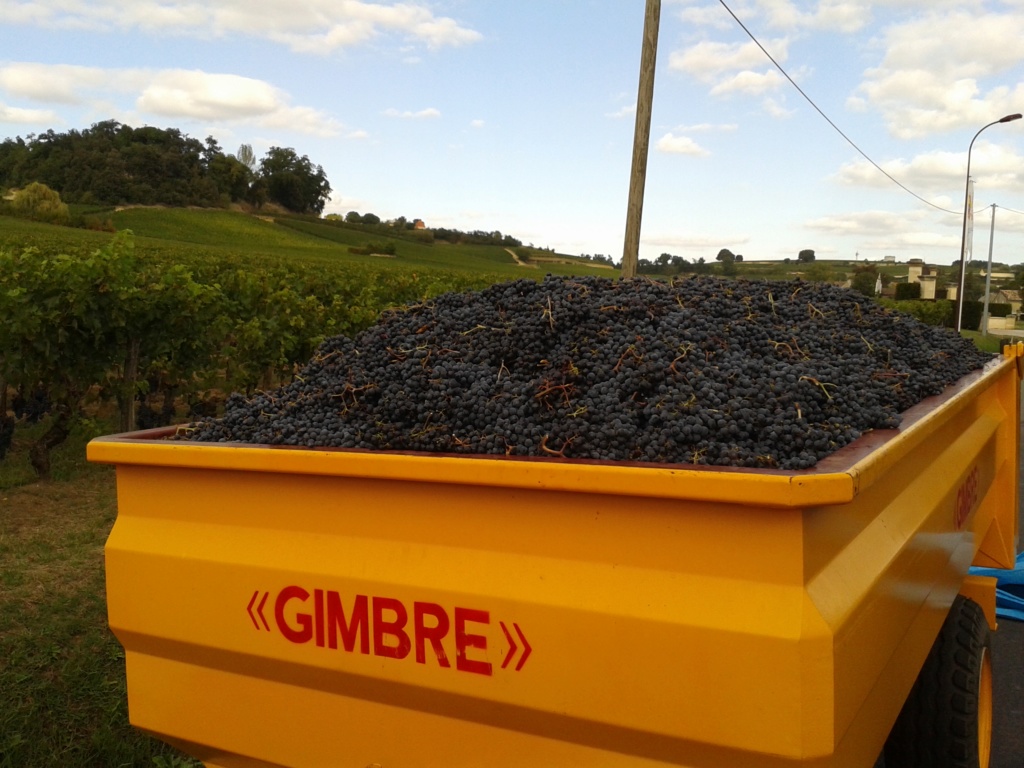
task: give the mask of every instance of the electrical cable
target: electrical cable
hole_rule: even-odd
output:
[[[882,168],[870,157],[832,121],[800,87],[751,32],[729,7],[724,0],[719,0],[720,3],[749,37],[762,51],[765,55],[802,96],[829,124],[842,137],[868,162],[895,184],[922,202],[941,211],[959,216],[963,216],[963,211],[955,211],[944,208],[925,199],[907,187]]]
[[[1004,211],[1020,215],[1024,215],[1024,212],[1013,209],[1000,205],[996,204],[996,207],[1003,211]]]

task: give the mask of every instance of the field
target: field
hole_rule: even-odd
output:
[[[543,270],[519,265],[505,247],[494,245],[451,244],[440,240],[429,244],[415,241],[408,236],[392,236],[386,233],[291,217],[258,217],[238,212],[194,209],[129,208],[104,214],[118,230],[129,230],[135,234],[135,246],[140,252],[172,258],[185,255],[191,258],[244,255],[295,261],[312,265],[322,262],[380,267],[384,261],[389,269],[406,270],[436,269],[492,273],[506,278],[543,276],[544,272],[555,274],[598,274],[607,276],[610,271],[572,256],[558,255],[557,261],[544,262]],[[47,225],[9,217],[0,217],[0,248],[19,248],[32,244],[45,253],[89,251],[110,241],[111,233]],[[376,243],[393,243],[395,250],[394,258],[383,259],[377,256],[352,253],[349,249],[364,247]]]

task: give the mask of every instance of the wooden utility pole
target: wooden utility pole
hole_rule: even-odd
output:
[[[637,270],[639,245],[650,131],[661,2],[657,0],[647,0],[646,7],[637,104],[632,161],[622,266],[622,278],[635,277]]]

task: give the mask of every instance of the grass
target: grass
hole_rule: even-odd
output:
[[[102,549],[116,515],[115,480],[111,468],[87,465],[83,457],[87,432],[80,429],[55,455],[56,480],[28,483],[21,468],[27,461],[19,444],[0,468],[0,626],[0,768],[66,768],[70,766],[196,766],[167,745],[131,727],[128,720],[123,650],[107,627]]]
[[[961,335],[972,340],[978,348],[985,352],[997,353],[1001,351],[1002,345],[1006,338],[991,334],[984,336],[978,331],[961,330]]]

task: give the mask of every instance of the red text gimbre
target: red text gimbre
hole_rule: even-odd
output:
[[[489,635],[493,624],[490,611],[458,606],[448,608],[435,602],[415,601],[408,603],[391,597],[354,595],[345,600],[338,591],[319,589],[308,590],[296,584],[281,589],[272,600],[272,623],[264,613],[272,593],[256,590],[248,601],[247,612],[255,630],[272,632],[274,627],[287,641],[296,644],[311,644],[320,648],[400,660],[411,658],[418,664],[436,664],[441,668],[487,676],[493,675],[493,664],[487,660]],[[520,671],[533,650],[518,623],[496,622],[502,632],[496,636],[508,645],[500,668]],[[510,664],[520,651],[518,662]]]

